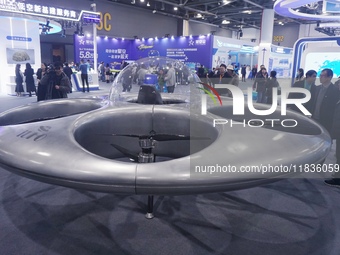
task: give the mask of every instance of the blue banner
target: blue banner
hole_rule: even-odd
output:
[[[122,60],[131,61],[151,56],[163,56],[182,61],[187,65],[194,69],[202,65],[209,67],[211,62],[212,54],[212,41],[210,36],[195,36],[191,37],[186,37],[166,38],[156,39],[152,38],[145,40],[138,39],[132,40],[127,40],[102,37],[97,37],[98,63],[102,61],[105,63],[121,62]],[[82,36],[75,35],[74,39],[75,51],[75,60],[78,64],[81,59],[89,60],[93,63],[93,41],[92,37]]]
[[[82,59],[86,60],[90,60],[91,64],[92,62],[93,64],[94,56],[93,39],[91,35],[91,37],[74,35],[74,57],[75,63],[80,63],[81,58]]]
[[[212,55],[212,47],[211,36],[191,36],[184,37],[178,37],[155,39],[151,38],[147,40],[133,40],[133,47],[136,53],[136,59],[138,59],[150,56],[155,55],[163,56],[179,60],[183,62],[189,66],[199,67],[201,64],[207,67],[210,66]]]

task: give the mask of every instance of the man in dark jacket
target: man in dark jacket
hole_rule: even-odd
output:
[[[311,108],[312,118],[317,121],[326,128],[328,132],[331,132],[333,121],[335,106],[339,99],[339,89],[333,84],[331,82],[333,75],[333,71],[330,69],[323,69],[320,75],[320,79],[321,85],[316,87],[315,92],[313,92],[311,96],[312,104]]]
[[[299,88],[304,88],[310,91],[313,96],[315,96],[315,92],[316,88],[315,82],[317,74],[318,73],[314,70],[310,70],[306,72],[306,78],[298,81],[293,84],[292,87]],[[288,98],[291,99],[300,99],[305,97],[305,94],[301,93],[289,93]],[[312,113],[313,102],[316,98],[311,98],[309,101],[304,104],[305,108],[310,112]],[[299,108],[297,108],[295,104],[291,105],[287,106],[292,110],[300,112]]]
[[[69,78],[70,84],[71,90],[70,88],[70,93],[72,93],[72,87],[71,76],[73,73],[72,69],[70,68],[68,63],[66,62],[65,61],[63,71],[67,76]]]
[[[217,84],[232,84],[233,77],[230,74],[227,70],[227,66],[225,64],[221,64],[217,73],[212,76],[211,81],[214,85]],[[225,96],[231,96],[231,93],[229,89],[225,88],[218,88],[216,89],[219,94]],[[227,65],[230,66],[232,65]]]
[[[257,73],[254,84],[253,85],[253,89],[255,89],[257,93],[257,103],[266,103],[266,95],[265,97],[266,86],[265,86],[268,76],[268,75],[267,71],[265,67],[262,67],[260,71],[260,72]]]
[[[45,100],[51,99],[66,98],[67,98],[67,93],[69,93],[71,88],[70,86],[70,82],[67,76],[62,70],[62,63],[57,61],[54,65],[49,67],[47,73],[42,78],[40,82],[41,86],[46,86],[46,91]]]
[[[336,142],[335,147],[336,145],[336,163],[338,168],[337,168],[339,171],[340,159],[340,97],[338,101],[336,104],[334,114],[333,123],[331,131],[331,136],[333,140],[334,138]],[[329,185],[330,186],[339,187],[340,189],[340,172],[335,172],[335,174],[333,174],[333,178],[328,180],[325,180],[325,184]],[[336,169],[335,167],[334,165],[334,169]]]

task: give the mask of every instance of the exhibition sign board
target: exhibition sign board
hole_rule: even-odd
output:
[[[328,1],[324,0],[322,6],[322,12],[325,13],[340,13],[340,8],[339,1]]]
[[[212,51],[211,40],[211,36],[186,36],[188,37],[164,38],[158,39],[152,38],[145,40],[140,39],[134,40],[127,40],[111,38],[99,37],[97,38],[98,60],[100,62],[109,63],[125,61],[130,61],[151,56],[163,56],[178,60],[184,63],[194,69],[201,64],[205,66],[209,66],[211,61]],[[94,55],[93,42],[93,38],[91,37],[75,35],[74,43],[75,47],[75,61],[79,63],[81,59],[89,60],[92,64]]]
[[[43,17],[57,19],[73,21],[79,21],[83,18],[87,20],[91,20],[95,23],[100,21],[100,14],[96,12],[81,10],[83,11],[79,11],[66,8],[58,7],[53,5],[47,4],[38,4],[31,1],[4,0],[0,0],[0,11],[14,13],[26,14],[27,15]]]
[[[156,55],[163,56],[178,60],[185,63],[188,66],[193,69],[200,66],[201,64],[205,66],[210,66],[211,59],[212,53],[212,45],[211,40],[212,36],[182,36],[180,37],[176,37],[156,39],[153,38],[148,40],[136,40],[132,41],[135,59],[145,58],[149,56]]]

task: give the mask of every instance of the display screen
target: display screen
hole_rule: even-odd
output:
[[[22,64],[26,63],[35,64],[35,60],[34,49],[28,49],[10,48],[6,48],[7,62],[7,64]]]
[[[332,70],[334,74],[333,77],[337,77],[340,76],[340,52],[311,52],[306,55],[305,61],[305,65],[304,69],[306,73],[309,70],[314,70],[317,72],[317,76],[319,77],[322,70],[326,68],[328,68]]]

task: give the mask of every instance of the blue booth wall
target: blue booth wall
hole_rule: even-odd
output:
[[[158,39],[152,38],[141,40],[127,40],[103,37],[97,37],[97,42],[98,62],[102,61],[105,63],[120,62],[123,60],[128,61],[132,61],[150,56],[163,56],[172,58],[183,62],[192,68],[196,68],[200,65],[209,66],[211,62],[212,54],[212,36],[195,36],[163,38]],[[90,60],[91,64],[93,61],[93,38],[90,36],[81,36],[75,35],[74,39],[75,51],[75,61],[79,63],[81,59]]]

